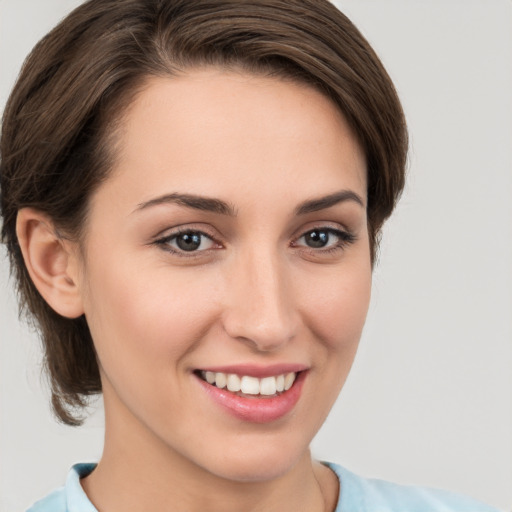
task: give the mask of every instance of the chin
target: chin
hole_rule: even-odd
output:
[[[280,464],[276,464],[272,461],[259,459],[255,464],[247,463],[247,461],[238,461],[230,465],[227,465],[222,468],[215,468],[214,472],[219,477],[230,481],[237,482],[254,483],[265,482],[278,479],[287,473],[295,465],[296,461],[280,461]]]
[[[231,481],[252,483],[263,482],[278,479],[293,469],[302,458],[310,455],[308,446],[300,450],[292,449],[282,444],[278,446],[270,442],[263,441],[249,449],[235,448],[222,456],[214,459],[207,469],[218,477]]]

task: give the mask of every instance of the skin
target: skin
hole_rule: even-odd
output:
[[[360,146],[338,109],[324,96],[307,86],[278,79],[213,69],[193,70],[178,78],[151,78],[125,114],[118,140],[116,163],[111,175],[92,196],[85,238],[80,246],[56,240],[42,258],[33,240],[51,240],[51,222],[29,209],[19,214],[19,238],[37,286],[54,309],[69,316],[85,313],[99,358],[105,406],[106,430],[104,453],[96,470],[81,483],[98,511],[264,511],[334,510],[338,493],[337,480],[330,470],[312,460],[308,447],[340,392],[354,359],[369,304],[371,281],[371,268],[366,211],[366,161]],[[243,421],[225,412],[204,393],[193,371],[207,366],[250,363],[261,366],[296,362],[309,368],[299,401],[292,412],[277,420],[261,424]],[[175,193],[205,196],[226,202],[236,215],[200,210],[172,202],[140,205]],[[174,238],[164,244],[154,242],[175,234],[177,227],[207,233],[200,250],[180,253]],[[349,198],[329,207],[299,215],[296,210],[300,203],[348,190],[362,202]],[[330,240],[326,248],[310,247],[306,232],[322,228]],[[344,241],[331,230],[348,232],[354,240]]]

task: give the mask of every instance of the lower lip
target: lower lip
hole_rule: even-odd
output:
[[[297,403],[301,395],[302,388],[307,372],[302,370],[297,376],[291,388],[278,396],[270,398],[247,398],[239,396],[225,389],[221,389],[206,382],[196,376],[196,378],[208,395],[212,399],[229,413],[234,416],[244,421],[256,423],[266,423],[278,420],[291,412]]]

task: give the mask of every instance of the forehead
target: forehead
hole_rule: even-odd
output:
[[[342,114],[332,101],[310,86],[280,79],[215,69],[194,70],[179,77],[151,77],[127,110],[120,127],[115,163],[110,184],[122,185],[125,194],[134,189],[142,201],[150,199],[157,192],[191,192],[219,197],[235,191],[253,195],[258,191],[272,195],[277,182],[286,185],[289,194],[309,192],[311,196],[323,194],[328,187],[340,188],[343,183],[366,196],[366,161],[360,146]]]

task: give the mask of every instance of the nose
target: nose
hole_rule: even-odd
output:
[[[227,303],[223,313],[223,319],[224,329],[230,337],[246,342],[255,350],[261,352],[271,352],[279,349],[291,341],[296,335],[299,323],[299,315],[295,307],[291,284],[287,270],[287,263],[276,255],[260,254],[242,256],[227,277]]]

